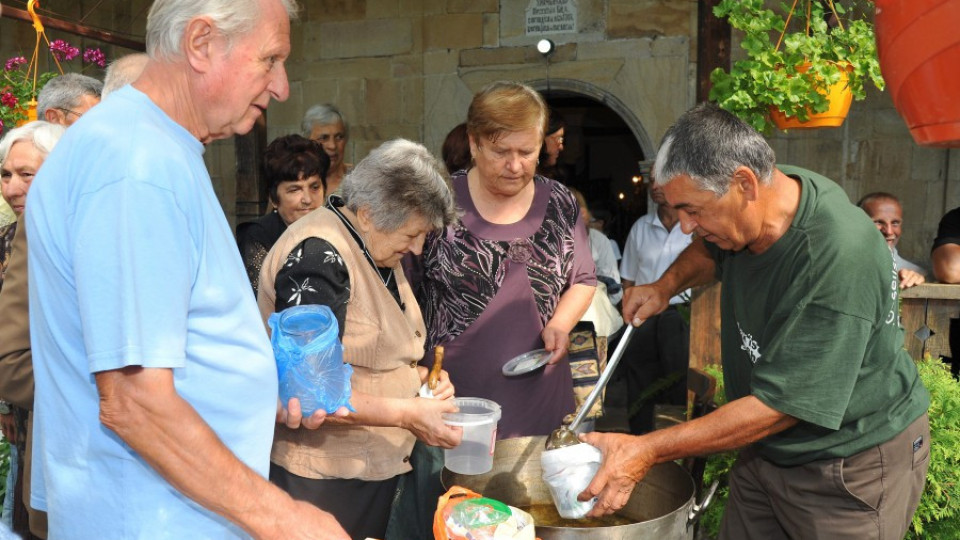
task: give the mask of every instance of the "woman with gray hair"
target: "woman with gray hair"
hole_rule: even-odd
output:
[[[65,127],[43,121],[34,121],[9,131],[0,141],[0,193],[20,220],[25,209],[27,193],[37,172],[64,132]],[[32,403],[33,373],[29,367],[15,367],[13,361],[5,361],[3,375],[0,379],[0,427],[5,439],[11,442],[10,465],[8,472],[3,516],[24,514],[13,512],[15,508],[29,508],[25,503],[29,498],[28,488],[17,489],[18,469],[22,468],[27,457],[27,420]],[[10,281],[18,288],[9,290],[18,293],[23,300],[21,304],[10,302],[1,314],[6,318],[0,332],[0,343],[5,350],[18,345],[11,334],[24,329],[23,325],[28,318],[26,306],[26,265],[18,263],[18,282]],[[2,288],[18,227],[18,220],[0,228],[0,288]],[[19,238],[17,256],[25,259],[27,252],[20,252],[26,247],[25,238]],[[39,526],[42,517],[35,515],[29,518]],[[29,485],[29,475],[24,475],[22,485]],[[5,301],[13,296],[8,294],[4,296]]]
[[[345,176],[349,173],[353,166],[345,162],[345,151],[348,134],[348,126],[340,111],[333,105],[328,103],[311,106],[306,112],[301,125],[304,136],[320,143],[330,159],[330,166],[326,180],[328,193],[338,194],[341,183]]]
[[[22,214],[25,208],[27,193],[34,176],[46,157],[56,144],[64,132],[65,127],[44,121],[34,121],[9,131],[0,141],[0,192],[18,217]],[[0,286],[1,288],[17,224],[15,222],[0,229]]]
[[[442,413],[457,410],[450,400],[454,389],[444,371],[431,400],[416,397],[429,372],[417,364],[423,355],[426,330],[418,304],[399,264],[406,253],[420,254],[426,233],[446,227],[456,219],[454,201],[438,161],[421,145],[397,138],[378,147],[344,179],[341,196],[332,195],[325,206],[292,223],[266,256],[261,273],[258,300],[263,319],[294,305],[315,304],[328,305],[336,317],[344,350],[344,361],[353,366],[351,404],[355,411],[344,415],[328,415],[323,429],[313,431],[291,428],[299,423],[296,417],[278,425],[271,457],[270,479],[297,499],[308,501],[332,513],[353,538],[383,538],[399,476],[412,469],[408,460],[416,438],[430,445],[450,448],[459,444],[462,430],[443,424]],[[288,412],[294,417],[298,408],[291,399]]]

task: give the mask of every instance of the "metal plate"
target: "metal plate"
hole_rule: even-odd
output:
[[[502,373],[506,376],[517,376],[532,372],[546,364],[553,353],[544,349],[538,349],[520,355],[508,361],[502,368]]]

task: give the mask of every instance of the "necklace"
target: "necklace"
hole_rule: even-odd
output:
[[[386,275],[376,263],[366,247],[364,239],[360,232],[354,227],[352,223],[340,210],[339,206],[342,206],[342,199],[336,196],[331,195],[329,199],[327,207],[333,211],[350,232],[352,236],[359,246],[365,257],[380,278],[385,287],[389,289],[389,285],[393,279],[394,275],[393,268],[386,269]]]

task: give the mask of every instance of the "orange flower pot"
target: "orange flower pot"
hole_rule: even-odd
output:
[[[37,102],[35,99],[31,99],[27,104],[25,112],[27,118],[16,123],[16,127],[19,127],[27,123],[37,120]]]
[[[875,25],[879,59],[882,73],[896,108],[906,122],[915,141],[923,146],[960,147],[960,31],[960,3],[955,0],[875,0],[876,8]]]
[[[802,121],[794,116],[788,116],[774,107],[770,107],[770,118],[780,130],[795,129],[806,129],[828,127],[840,127],[847,116],[852,102],[852,93],[847,84],[848,78],[847,72],[849,68],[841,71],[841,77],[839,81],[828,88],[826,95],[830,104],[828,110],[822,113],[814,113],[808,109],[808,120]],[[797,67],[798,73],[805,73],[810,67],[810,63],[805,63]]]

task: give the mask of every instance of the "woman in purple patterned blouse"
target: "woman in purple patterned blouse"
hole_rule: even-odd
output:
[[[428,331],[427,351],[444,344],[447,369],[459,395],[492,399],[501,405],[503,413],[498,428],[498,438],[549,434],[575,409],[570,368],[566,358],[570,332],[591,302],[597,280],[584,224],[574,197],[565,186],[535,173],[547,119],[547,108],[540,94],[524,84],[498,81],[477,93],[468,110],[467,128],[473,165],[453,174],[452,181],[457,204],[465,212],[458,222],[428,237],[422,255],[422,303]],[[541,347],[554,352],[546,368],[520,377],[505,378],[500,368],[511,358]]]

